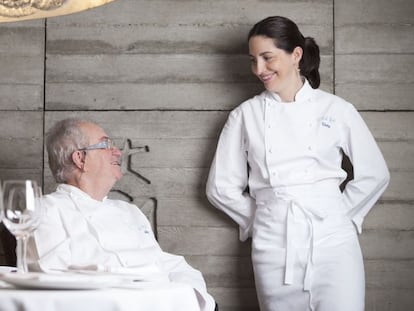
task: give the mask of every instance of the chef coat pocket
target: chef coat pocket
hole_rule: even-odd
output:
[[[309,152],[315,152],[325,158],[326,157],[333,159],[337,156],[338,152],[340,152],[341,136],[335,122],[327,123],[329,122],[322,120],[318,120],[319,125],[317,129],[315,137],[311,141],[307,147]]]

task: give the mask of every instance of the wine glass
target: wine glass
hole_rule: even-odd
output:
[[[0,181],[0,223],[2,222],[3,218],[3,194],[1,180]]]
[[[3,222],[6,228],[15,236],[17,247],[16,245],[17,268],[18,273],[25,273],[28,271],[26,259],[27,240],[31,233],[36,229],[40,222],[41,214],[41,191],[36,182],[32,180],[6,180],[3,184]]]

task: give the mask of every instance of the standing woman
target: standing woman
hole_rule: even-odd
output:
[[[363,260],[357,234],[361,232],[362,220],[388,186],[389,173],[383,157],[371,133],[353,105],[338,97],[318,89],[320,83],[319,68],[320,59],[318,46],[312,38],[303,36],[294,22],[284,17],[277,16],[267,18],[259,22],[251,29],[248,38],[252,72],[263,82],[266,91],[246,101],[231,112],[221,134],[207,184],[207,195],[211,203],[229,215],[240,226],[240,239],[243,241],[252,236],[252,259],[259,302],[261,311],[309,310],[324,311],[364,311],[365,285]],[[341,193],[340,184],[346,179],[346,173],[341,167],[343,153],[349,157],[353,165],[353,178]]]

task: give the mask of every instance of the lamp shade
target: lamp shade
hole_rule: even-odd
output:
[[[115,0],[0,0],[0,22],[13,22],[25,20],[47,18],[57,16],[70,14],[90,9],[113,1]]]

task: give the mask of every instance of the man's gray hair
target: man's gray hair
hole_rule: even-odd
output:
[[[88,145],[88,138],[82,131],[80,126],[85,123],[89,123],[89,121],[81,120],[82,119],[69,118],[57,122],[46,134],[46,144],[48,155],[49,166],[57,183],[66,183],[71,176],[75,168],[72,158],[72,153]]]

